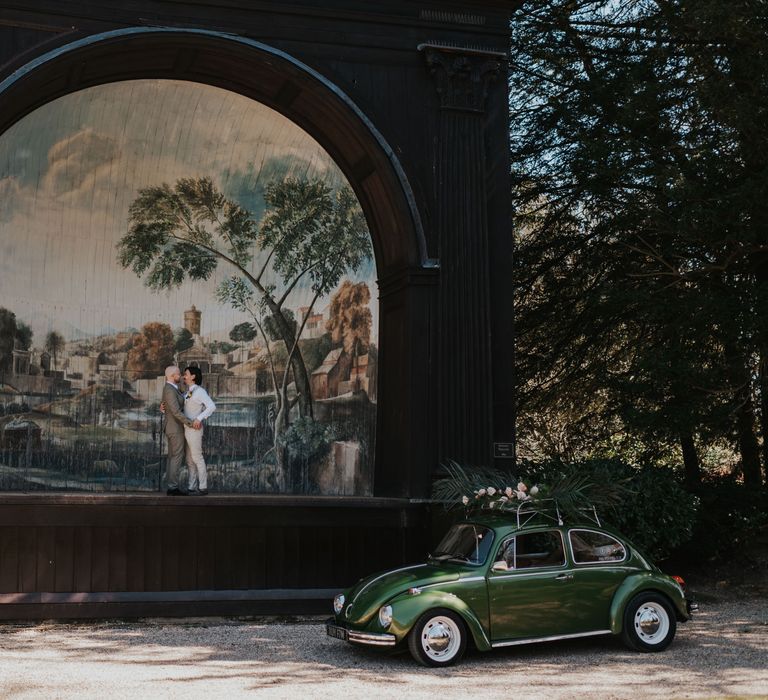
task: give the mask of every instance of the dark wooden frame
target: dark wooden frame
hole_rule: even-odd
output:
[[[196,81],[235,91],[275,108],[314,136],[331,154],[354,187],[371,228],[379,280],[380,318],[379,406],[373,499],[322,499],[294,496],[210,496],[203,502],[146,495],[0,494],[0,617],[89,616],[119,614],[173,614],[307,610],[317,606],[318,596],[367,572],[422,556],[427,546],[424,499],[441,460],[452,458],[468,463],[491,462],[494,442],[513,443],[511,251],[507,141],[507,91],[503,73],[511,3],[500,0],[477,1],[471,8],[458,1],[385,0],[366,10],[353,0],[233,1],[224,8],[204,0],[119,3],[34,1],[0,3],[0,133],[34,109],[59,96],[93,85],[146,77]],[[118,572],[138,571],[129,554],[136,542],[177,541],[175,533],[228,532],[251,538],[268,526],[329,548],[314,536],[328,526],[346,545],[342,552],[330,549],[334,576],[294,566],[275,552],[261,554],[266,579],[248,578],[249,558],[223,554],[222,570],[238,571],[236,580],[208,579],[182,566],[177,579],[148,576],[178,556],[170,545],[147,559],[142,585],[103,576],[104,560]],[[100,554],[90,558],[89,582],[62,574],[80,566],[77,552],[96,536]],[[387,553],[383,558],[359,542],[381,540]]]

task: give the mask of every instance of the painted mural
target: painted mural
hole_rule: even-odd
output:
[[[155,491],[164,489],[165,448],[160,401],[166,365],[197,366],[218,409],[207,421],[204,442],[210,492],[371,494],[376,420],[378,314],[372,246],[364,218],[348,183],[325,150],[299,127],[266,106],[217,88],[178,81],[139,80],[91,88],[50,102],[0,136],[0,490]]]

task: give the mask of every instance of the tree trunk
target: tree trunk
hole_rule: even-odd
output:
[[[313,417],[312,394],[309,376],[299,348],[290,355],[296,341],[296,337],[290,325],[282,314],[281,309],[269,299],[267,302],[286,348],[286,352],[291,356],[290,363],[298,396],[299,411],[302,416]]]
[[[686,486],[695,487],[701,486],[702,474],[698,457],[692,434],[689,432],[684,432],[680,434],[680,442],[682,450],[685,479]]]
[[[729,363],[731,384],[733,388],[736,405],[736,423],[738,444],[741,457],[741,465],[745,485],[752,487],[762,487],[762,480],[759,447],[755,432],[755,418],[753,401],[751,391],[750,373],[744,356],[740,353],[733,352],[733,348],[726,347]]]
[[[763,467],[767,476],[766,483],[768,486],[768,348],[764,347],[761,350],[760,372],[759,376],[761,399],[760,425],[762,440],[762,457]]]

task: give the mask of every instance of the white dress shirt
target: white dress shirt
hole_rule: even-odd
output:
[[[216,410],[216,406],[207,392],[202,386],[192,385],[188,389],[184,396],[184,413],[186,417],[192,420],[198,420],[203,421],[211,415]]]

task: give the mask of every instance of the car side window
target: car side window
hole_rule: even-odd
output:
[[[626,549],[619,541],[608,535],[589,530],[570,530],[569,536],[574,562],[578,564],[583,564],[622,561],[626,556]]]
[[[559,531],[548,531],[519,534],[503,543],[496,561],[505,563],[507,569],[527,569],[560,566],[565,563],[565,557],[562,537]]]

